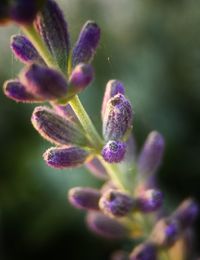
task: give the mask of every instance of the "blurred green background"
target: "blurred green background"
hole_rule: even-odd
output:
[[[91,116],[96,126],[100,130],[100,110],[103,93],[106,82],[112,78],[117,78],[124,82],[135,112],[134,131],[137,141],[139,150],[149,131],[156,129],[164,135],[166,142],[166,150],[164,160],[158,176],[160,184],[165,192],[167,200],[171,200],[174,207],[183,199],[188,196],[193,196],[200,202],[199,186],[200,182],[200,85],[200,2],[193,0],[147,0],[58,0],[65,13],[71,35],[71,41],[75,42],[81,27],[86,20],[93,19],[99,24],[102,30],[102,36],[101,43],[93,64],[96,72],[96,80],[81,96],[84,105]],[[109,242],[95,236],[89,232],[84,222],[84,213],[74,209],[69,205],[66,198],[67,190],[71,187],[80,185],[98,187],[102,185],[84,169],[58,171],[48,168],[43,161],[42,154],[50,144],[42,140],[30,124],[30,117],[34,106],[30,105],[18,104],[6,98],[1,90],[0,95],[0,141],[1,145],[0,174],[0,259],[40,259],[48,257],[55,259],[92,259],[101,260],[108,259],[112,250],[119,247],[119,243]],[[20,32],[16,26],[0,27],[0,83],[16,76],[22,65],[14,59],[9,48],[9,39],[11,35]],[[200,231],[200,223],[196,222],[196,230]]]

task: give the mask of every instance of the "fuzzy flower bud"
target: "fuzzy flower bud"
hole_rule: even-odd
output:
[[[93,175],[100,179],[105,180],[109,179],[108,178],[107,172],[103,165],[102,164],[98,159],[99,158],[92,158],[91,160],[87,161],[87,163],[85,165]]]
[[[163,195],[161,191],[154,189],[150,189],[142,192],[136,200],[137,208],[141,211],[145,213],[147,213],[158,210],[162,205],[163,203]]]
[[[127,229],[121,224],[117,221],[106,216],[101,213],[96,212],[92,211],[94,212],[89,212],[86,219],[88,226],[93,232],[99,235],[109,239],[120,239],[124,238],[127,234]]]
[[[87,144],[87,141],[81,129],[75,124],[71,121],[60,116],[54,111],[46,107],[36,107],[34,111],[33,112],[31,120],[34,127],[39,133],[43,138],[57,145],[68,145],[70,144],[83,145],[83,146]]]
[[[43,156],[45,161],[47,164],[47,165],[51,167],[60,169],[65,168],[79,167],[83,165],[87,159],[89,155],[89,153],[85,150],[79,147],[71,146],[71,147],[51,148],[46,151]]]
[[[96,23],[92,21],[87,21],[83,27],[81,31],[78,39],[76,43],[75,44],[72,55],[72,63],[73,67],[80,63],[90,63],[92,60],[99,43],[100,37],[100,29]]]
[[[118,140],[123,138],[127,132],[131,129],[133,116],[132,109],[130,102],[126,99],[124,95],[120,94],[118,94],[111,98],[108,102],[105,110],[105,114],[103,118],[103,135],[106,141],[111,140]]]
[[[110,216],[119,217],[123,217],[127,215],[134,207],[135,204],[133,198],[131,197],[127,194],[116,190],[112,190],[110,189],[103,194],[99,202],[99,206],[104,213]]]
[[[76,187],[69,190],[68,197],[71,204],[75,207],[80,209],[91,210],[99,210],[99,201],[101,194],[97,189],[81,187]]]
[[[161,162],[164,150],[164,140],[162,136],[162,135],[155,131],[154,131],[150,133],[147,138],[144,145],[139,157],[138,163],[138,167],[139,173],[143,175],[146,174],[151,175],[155,173],[159,166]]]
[[[157,251],[155,245],[151,243],[147,242],[146,242],[134,248],[133,252],[130,254],[129,259],[132,260],[157,260]]]
[[[105,161],[106,161],[110,163],[117,163],[122,161],[124,157],[126,150],[126,144],[120,141],[110,141],[103,147],[102,151],[102,155]]]
[[[101,113],[102,118],[103,120],[107,104],[109,100],[117,94],[119,94],[119,93],[124,95],[125,93],[124,85],[119,81],[117,80],[109,80],[106,85],[105,91],[103,99]]]
[[[11,39],[11,47],[12,51],[17,59],[26,64],[30,64],[34,62],[44,64],[44,62],[35,48],[32,44],[25,36],[21,35],[13,35]]]
[[[62,74],[52,69],[38,65],[39,64],[32,64],[32,65],[26,68],[25,68],[20,75],[20,80],[25,87],[26,87],[27,91],[33,94],[33,95],[43,99],[44,100],[55,100],[59,98],[61,98],[66,95],[67,89],[67,83],[65,79],[62,75]]]
[[[67,24],[64,18],[63,12],[62,11],[58,5],[54,0],[47,0],[47,3],[38,15],[35,21],[35,24],[37,29],[42,37],[44,41],[47,45],[51,53],[56,60],[61,69],[65,72],[67,68],[67,64],[69,51],[70,46],[69,39]]]

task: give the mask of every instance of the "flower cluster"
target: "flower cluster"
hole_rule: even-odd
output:
[[[67,24],[59,7],[54,0],[48,0],[38,13],[31,5],[32,0],[28,9],[34,10],[33,15],[26,22],[31,23],[29,26],[20,23],[26,35],[16,35],[11,38],[11,49],[17,59],[24,63],[25,67],[16,79],[8,80],[4,85],[4,92],[9,98],[18,102],[33,103],[49,102],[51,108],[47,106],[39,106],[34,109],[31,120],[34,127],[42,137],[54,145],[44,153],[44,160],[49,166],[60,169],[64,168],[79,167],[84,165],[98,178],[105,181],[101,189],[97,189],[89,187],[77,187],[70,189],[68,194],[69,202],[75,207],[87,211],[86,221],[89,228],[97,234],[110,239],[120,239],[128,237],[132,241],[140,241],[141,243],[133,248],[132,252],[116,251],[111,259],[152,260],[159,259],[164,254],[168,255],[170,248],[174,247],[181,240],[186,248],[186,236],[192,225],[198,213],[198,208],[193,199],[186,199],[172,214],[165,214],[164,200],[162,191],[160,191],[156,182],[156,173],[161,163],[164,149],[164,140],[161,134],[155,131],[151,132],[147,138],[138,156],[135,153],[135,142],[131,133],[133,122],[133,111],[130,101],[126,98],[123,83],[117,80],[108,81],[103,99],[101,112],[102,122],[102,137],[100,137],[86,112],[78,99],[77,94],[84,90],[92,81],[94,77],[94,72],[91,63],[100,40],[100,29],[95,22],[89,21],[84,25],[74,46],[71,49]],[[23,10],[26,6],[25,1],[13,1],[21,5]],[[15,15],[25,21],[25,17],[20,12]],[[9,8],[13,8],[12,1],[5,1]]]

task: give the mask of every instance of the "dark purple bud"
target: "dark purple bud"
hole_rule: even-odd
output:
[[[107,172],[103,165],[102,164],[98,159],[99,158],[92,158],[91,160],[87,161],[87,163],[85,165],[93,175],[100,179],[105,180],[109,179],[108,178]]]
[[[70,94],[73,95],[78,93],[85,89],[92,81],[94,76],[94,71],[91,65],[90,64],[86,64],[80,63],[82,64],[78,64],[74,69],[71,74],[69,81],[70,88],[69,89]]]
[[[52,0],[48,0],[46,4],[37,17],[35,22],[36,26],[36,27],[49,49],[49,50],[57,61],[61,69],[65,72],[67,71],[67,67],[69,50],[70,46],[69,39],[67,24],[64,18],[63,12],[62,11],[56,2]]]
[[[11,47],[12,51],[17,59],[26,64],[31,64],[34,62],[44,64],[44,62],[35,48],[32,44],[25,36],[19,35],[13,35],[11,39]]]
[[[110,239],[121,239],[125,237],[128,233],[126,228],[116,220],[110,218],[106,216],[101,213],[96,212],[92,211],[93,212],[89,212],[86,219],[88,226],[92,231],[101,236]]]
[[[163,194],[161,191],[154,189],[148,189],[150,190],[145,190],[138,196],[136,200],[137,208],[141,211],[145,213],[147,213],[152,212],[157,210],[162,206],[163,202]]]
[[[157,260],[157,250],[154,244],[147,242],[136,247],[130,255],[129,258],[131,260]]]
[[[179,207],[178,208],[173,215],[177,220],[180,224],[182,228],[186,228],[191,226],[197,217],[197,216],[199,212],[199,208],[196,202],[192,199],[188,199],[184,201],[183,201]]]
[[[119,251],[114,252],[111,257],[111,260],[129,260],[129,257],[127,252],[122,250],[117,250]]]
[[[91,210],[99,210],[99,201],[101,194],[99,190],[91,188],[80,187],[76,187],[69,190],[68,197],[71,204],[75,207],[80,209]]]
[[[132,126],[132,121],[133,117],[132,108],[130,102],[126,99],[124,95],[120,94],[118,94],[109,100],[106,107],[104,116],[103,121],[103,135],[106,141],[111,140],[115,140],[122,139],[126,134],[126,133],[130,131]]]
[[[125,216],[132,211],[135,205],[133,198],[129,195],[116,190],[107,190],[102,196],[99,202],[99,206],[104,213],[112,217],[123,217]]]
[[[32,64],[32,65],[26,68],[22,72],[20,76],[20,80],[25,87],[26,87],[27,91],[31,93],[35,96],[44,100],[55,100],[61,98],[65,96],[67,92],[67,83],[63,75],[55,70],[45,67],[41,66],[37,64]]]
[[[71,146],[73,147],[71,147],[51,148],[46,151],[43,156],[45,161],[47,164],[47,165],[51,167],[60,169],[65,168],[70,168],[79,167],[83,165],[87,159],[89,155],[89,153],[85,150],[79,147]]]
[[[72,63],[73,67],[80,63],[90,63],[92,60],[98,46],[100,38],[100,29],[96,23],[92,21],[87,21],[83,27],[81,31],[78,39],[76,43],[75,44],[72,55]]]
[[[124,95],[125,93],[124,84],[117,80],[109,80],[107,84],[106,85],[105,91],[103,99],[101,112],[102,120],[103,120],[107,104],[109,100],[117,94],[119,94],[119,93]]]
[[[71,144],[82,145],[84,146],[87,145],[87,141],[84,134],[80,128],[75,124],[71,121],[60,116],[54,111],[46,107],[36,107],[34,111],[33,112],[31,120],[34,127],[39,133],[43,138],[57,145],[67,145]]]
[[[16,0],[14,1],[10,1],[10,10],[9,15],[12,20],[20,24],[27,24],[32,23],[35,18],[37,13],[43,6],[46,1],[47,0]]]
[[[171,218],[164,218],[166,219],[162,219],[158,222],[157,223],[153,230],[151,235],[150,236],[150,240],[160,247],[172,247],[179,237],[180,233],[180,228],[179,224],[175,219]]]
[[[39,100],[30,93],[28,93],[25,87],[17,80],[9,80],[4,83],[4,92],[7,97],[18,102],[30,103],[34,102],[38,102],[41,100]]]
[[[124,157],[126,150],[126,144],[120,141],[110,141],[103,147],[102,151],[102,155],[105,161],[106,161],[110,163],[117,163],[122,161]]]
[[[152,131],[148,136],[143,147],[138,160],[138,169],[140,174],[143,175],[147,175],[145,174],[151,175],[155,173],[159,166],[161,162],[163,156],[164,148],[164,140],[162,136],[162,135],[155,131]]]

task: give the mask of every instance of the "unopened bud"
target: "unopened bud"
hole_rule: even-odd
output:
[[[134,248],[133,252],[130,254],[129,259],[130,260],[157,260],[157,250],[154,244],[147,242],[146,242]]]
[[[110,163],[117,163],[122,161],[124,157],[126,150],[126,144],[120,141],[110,141],[103,147],[102,151],[102,155],[105,161],[106,161]]]

